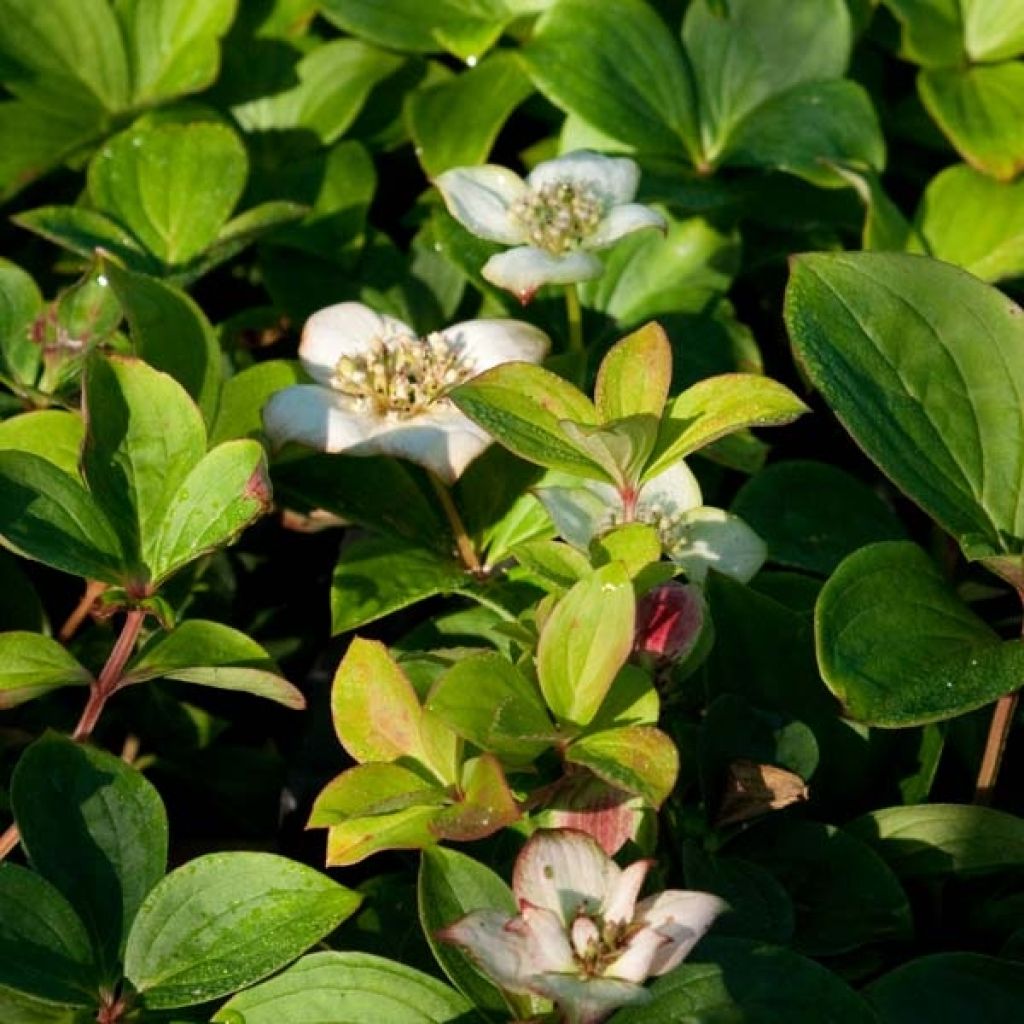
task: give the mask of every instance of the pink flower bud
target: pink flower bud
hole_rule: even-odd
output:
[[[637,607],[634,647],[634,653],[650,656],[660,662],[674,662],[682,660],[693,650],[703,630],[706,619],[706,607],[700,587],[671,581],[653,588],[639,600]]]

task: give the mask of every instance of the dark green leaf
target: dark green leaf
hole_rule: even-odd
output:
[[[138,771],[111,755],[53,734],[47,734],[28,749],[17,765],[11,784],[11,799],[22,842],[33,866],[62,893],[80,916],[91,939],[100,971],[107,982],[116,980],[117,968],[130,926],[142,902],[165,871],[168,839],[166,814],[157,792]]]
[[[125,953],[125,972],[147,1007],[155,1009],[194,1005],[221,997],[253,983],[280,969],[330,932],[355,911],[361,897],[305,865],[271,854],[242,852],[205,855],[175,870],[155,887],[142,906],[131,929]]]
[[[88,685],[92,680],[90,673],[58,642],[46,636],[30,632],[0,632],[0,709],[6,709],[55,689],[70,685]]]

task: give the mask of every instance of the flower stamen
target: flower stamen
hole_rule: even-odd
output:
[[[586,238],[596,230],[606,211],[606,205],[595,189],[585,184],[563,181],[558,181],[528,191],[513,202],[509,208],[509,215],[524,228],[528,243],[553,255],[562,255],[580,246]]]
[[[406,419],[423,412],[428,406],[443,400],[447,391],[470,378],[472,371],[459,342],[436,331],[422,339],[408,334],[388,334],[374,337],[364,354],[341,357],[337,362],[331,384],[335,389],[357,400],[360,411],[371,411],[378,415]]]

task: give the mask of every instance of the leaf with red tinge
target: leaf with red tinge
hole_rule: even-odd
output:
[[[471,840],[484,838],[517,821],[520,816],[520,810],[509,787],[500,763],[493,755],[485,754],[466,763],[463,773],[463,799],[451,807],[441,811],[431,823],[431,831],[441,839]]]
[[[575,742],[566,753],[566,760],[583,765],[610,784],[637,794],[653,807],[659,807],[671,791],[678,775],[679,763],[678,751],[669,737],[658,729],[648,726],[630,726],[590,734]]]

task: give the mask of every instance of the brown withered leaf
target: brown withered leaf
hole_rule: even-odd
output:
[[[715,823],[718,827],[731,824],[736,824],[808,799],[809,793],[807,785],[799,775],[776,766],[741,759],[730,762],[722,798]]]

